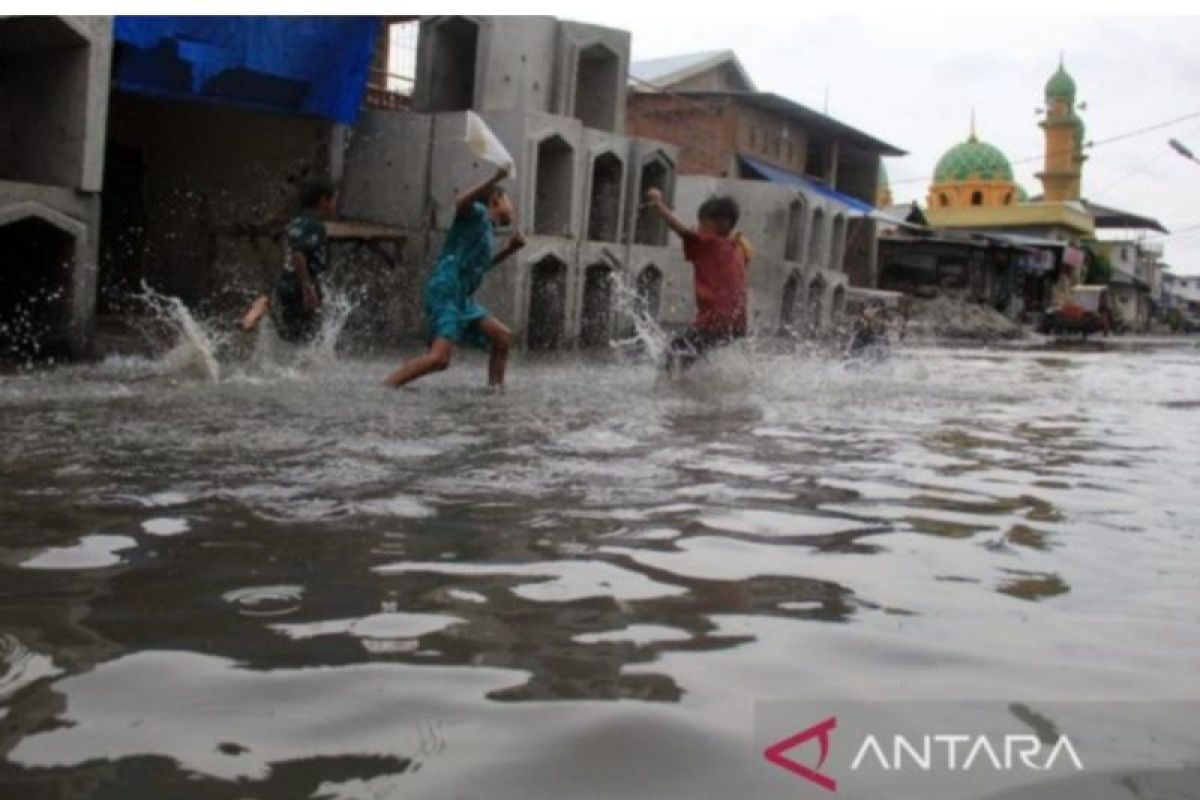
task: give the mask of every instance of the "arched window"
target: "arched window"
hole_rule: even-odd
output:
[[[971,196],[971,206],[983,206],[983,196],[981,191],[974,191]]]
[[[1012,192],[1007,192],[1004,198],[1004,205],[1011,205],[1013,201],[1013,196]]]
[[[940,206],[944,208],[949,207],[950,203],[948,195],[945,193],[940,193],[939,198]]]

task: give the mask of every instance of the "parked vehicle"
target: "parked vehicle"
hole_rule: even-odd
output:
[[[1051,335],[1078,335],[1084,338],[1098,332],[1108,336],[1114,329],[1113,309],[1110,301],[1107,285],[1078,285],[1071,289],[1069,301],[1047,311],[1043,318],[1039,329],[1041,333]]]

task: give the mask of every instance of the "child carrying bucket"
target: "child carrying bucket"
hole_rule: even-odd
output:
[[[509,226],[514,216],[513,202],[499,183],[512,172],[511,158],[478,117],[468,111],[467,145],[477,156],[503,164],[492,177],[462,193],[456,200],[456,213],[432,273],[424,288],[423,302],[429,348],[426,353],[404,364],[386,378],[385,386],[399,388],[427,374],[444,370],[449,366],[455,347],[466,344],[489,350],[489,386],[503,387],[512,338],[510,330],[475,300],[474,295],[489,271],[521,249],[526,242],[520,232],[515,233],[504,248],[493,254],[495,226]]]

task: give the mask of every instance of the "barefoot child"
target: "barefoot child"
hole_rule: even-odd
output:
[[[286,229],[285,258],[283,272],[273,288],[273,296],[265,293],[256,298],[242,320],[241,326],[244,331],[253,331],[274,304],[278,312],[279,332],[284,340],[295,341],[309,338],[319,329],[319,311],[322,298],[321,280],[329,265],[327,238],[325,222],[334,216],[336,208],[336,189],[328,179],[319,178],[306,181],[301,189],[301,213],[289,222]]]
[[[513,216],[512,201],[498,184],[509,174],[503,167],[491,178],[461,195],[456,202],[456,215],[424,292],[424,310],[430,347],[427,353],[401,366],[384,380],[387,386],[398,388],[428,373],[446,370],[456,345],[470,345],[489,348],[489,386],[499,387],[503,385],[507,360],[511,344],[511,332],[472,298],[487,272],[523,247],[524,237],[516,232],[503,249],[493,256],[494,228],[510,224]]]
[[[710,348],[727,344],[746,335],[747,293],[747,270],[752,251],[748,241],[735,228],[740,212],[735,201],[727,197],[713,197],[706,200],[698,211],[698,228],[690,228],[667,207],[659,190],[649,189],[646,200],[664,219],[669,227],[682,238],[685,258],[693,265],[697,314],[692,325],[669,345],[665,365],[668,371],[675,372],[687,369]]]

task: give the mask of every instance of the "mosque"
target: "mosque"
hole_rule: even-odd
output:
[[[938,228],[996,229],[1072,242],[1094,235],[1095,221],[1081,195],[1082,167],[1087,158],[1084,154],[1086,128],[1078,112],[1082,107],[1076,103],[1076,83],[1061,62],[1045,86],[1045,107],[1040,125],[1045,137],[1044,167],[1037,175],[1043,190],[1039,198],[1033,200],[1015,180],[1011,162],[999,148],[978,138],[972,120],[972,129],[967,140],[954,146],[939,159],[928,193],[926,215],[931,225]]]
[[[969,138],[946,151],[937,163],[923,214],[914,208],[912,212],[931,231],[917,237],[886,235],[881,237],[881,274],[888,285],[914,279],[945,283],[946,264],[968,263],[965,283],[972,287],[973,296],[1016,314],[1045,308],[1054,285],[1064,289],[1087,279],[1092,264],[1102,257],[1110,263],[1109,287],[1125,321],[1133,328],[1144,327],[1149,319],[1161,272],[1161,251],[1136,239],[1098,239],[1097,231],[1168,231],[1155,219],[1088,201],[1081,194],[1083,166],[1087,160],[1086,126],[1079,113],[1086,107],[1077,101],[1077,85],[1061,60],[1044,87],[1045,104],[1039,124],[1044,134],[1043,167],[1036,175],[1041,184],[1041,194],[1032,198],[1016,181],[1011,162],[999,148],[977,137],[973,118]],[[877,203],[891,203],[890,191],[883,177],[877,190]]]

